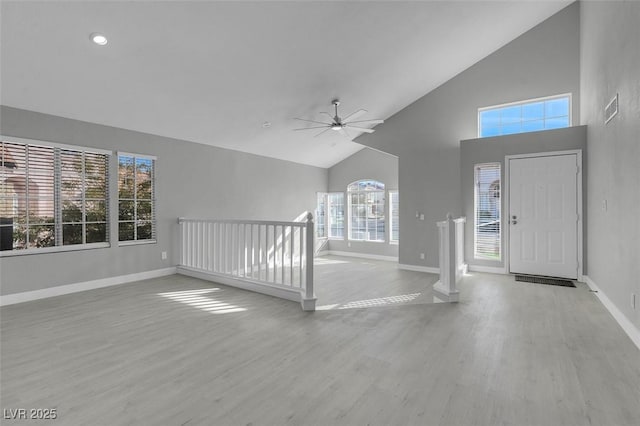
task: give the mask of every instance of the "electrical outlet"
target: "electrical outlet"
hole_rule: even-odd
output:
[[[421,213],[419,217],[420,220],[423,221],[425,220],[425,217],[423,213]]]
[[[351,242],[347,242],[349,243],[347,244],[350,249],[351,246]]]
[[[425,253],[420,253],[420,259],[423,260],[425,259]]]
[[[167,258],[167,253],[168,252],[164,251],[161,254],[161,258],[162,260],[166,260]]]

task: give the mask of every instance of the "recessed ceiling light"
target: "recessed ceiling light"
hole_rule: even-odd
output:
[[[97,33],[91,33],[90,38],[95,44],[100,45],[106,45],[108,42],[107,38],[103,34]]]

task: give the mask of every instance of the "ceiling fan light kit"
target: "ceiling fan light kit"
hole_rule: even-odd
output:
[[[351,129],[355,131],[367,133],[374,133],[374,129],[367,128],[353,125],[354,124],[366,123],[373,124],[380,124],[385,121],[381,119],[374,119],[354,121],[357,118],[368,112],[364,109],[360,109],[350,114],[343,118],[339,117],[338,108],[340,102],[337,98],[331,101],[335,111],[335,116],[330,116],[332,115],[326,112],[321,113],[331,118],[331,122],[327,122],[311,120],[299,118],[294,118],[297,120],[319,125],[302,128],[294,129],[295,131],[317,129],[324,129],[314,137],[317,137],[329,130],[334,130],[351,139],[351,137],[347,131],[347,129]]]

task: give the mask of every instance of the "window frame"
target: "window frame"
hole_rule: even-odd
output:
[[[399,224],[399,190],[389,190],[388,195],[389,203],[388,201],[389,209],[389,243],[393,245],[399,245],[399,226],[398,229],[398,239],[393,239],[393,224],[394,226],[393,217],[393,197],[394,195],[398,197],[398,226]]]
[[[86,250],[111,247],[111,223],[110,204],[111,198],[110,183],[111,177],[110,172],[113,156],[113,151],[90,147],[66,144],[56,142],[0,135],[0,140],[3,142],[54,149],[54,185],[53,189],[54,205],[54,220],[52,224],[54,228],[55,243],[59,242],[62,244],[48,247],[28,247],[28,241],[26,248],[17,250],[13,249],[0,251],[0,257],[6,257]],[[102,242],[72,244],[64,245],[62,226],[66,223],[62,219],[62,171],[60,166],[61,162],[61,151],[71,151],[83,154],[88,153],[106,156],[105,179],[105,222],[106,226],[105,235],[106,241]],[[85,212],[82,222],[75,223],[83,225],[83,242],[86,238],[85,232],[87,221]],[[83,185],[86,178],[83,174]],[[84,190],[82,200],[85,200]]]
[[[503,177],[502,175],[503,171],[502,162],[489,162],[487,163],[482,163],[474,164],[474,179],[473,183],[474,187],[474,207],[473,230],[473,251],[475,260],[480,260],[501,262],[503,258],[503,238],[504,234],[503,230],[502,221],[503,217],[502,212],[503,210],[502,205]],[[499,179],[498,214],[497,222],[498,226],[498,253],[497,257],[492,257],[478,252],[478,221],[479,223],[478,210],[479,204],[478,199],[479,191],[478,170],[486,166],[497,166]]]
[[[117,211],[116,220],[117,224],[118,246],[126,246],[148,244],[157,244],[157,230],[156,183],[157,185],[156,177],[157,157],[152,155],[126,152],[122,151],[117,151],[116,155],[118,171],[117,180]],[[151,225],[151,230],[152,238],[144,239],[137,239],[137,225],[138,220],[135,213],[137,198],[137,189],[134,181],[134,199],[123,199],[126,201],[133,201],[134,205],[134,216],[133,220],[120,220],[120,203],[122,199],[120,196],[120,157],[132,157],[134,166],[134,177],[135,179],[135,170],[136,160],[140,159],[152,161],[151,180]],[[134,240],[120,240],[120,225],[124,222],[133,222],[134,226]]]
[[[387,210],[387,192],[386,185],[381,181],[374,179],[359,179],[347,185],[346,197],[347,199],[347,211],[348,221],[347,237],[348,241],[355,241],[373,243],[383,243],[387,242],[387,221],[385,216],[382,220],[385,228],[382,239],[373,240],[369,239],[366,230],[365,233],[365,238],[361,239],[353,238],[352,207],[353,209],[351,194],[358,193],[368,194],[373,193],[382,193],[384,203],[382,210],[386,216]],[[375,182],[381,185],[384,189],[369,190],[365,189],[361,190],[349,190],[350,187],[361,182],[368,182],[366,181]],[[370,205],[369,200],[365,200],[365,208]],[[379,221],[376,218],[376,223]],[[368,230],[368,222],[367,225]]]
[[[344,240],[347,231],[347,227],[345,221],[345,192],[329,192],[325,194],[327,198],[325,206],[327,210],[326,217],[327,222],[326,225],[327,232],[326,234],[328,240]],[[342,210],[343,214],[342,227],[342,236],[333,236],[331,232],[332,228],[331,226],[332,222],[331,205],[331,195],[340,195],[342,199]]]
[[[481,114],[487,111],[501,109],[514,106],[530,104],[565,98],[568,98],[568,127],[573,126],[573,110],[572,93],[563,93],[560,94],[542,97],[523,100],[489,106],[478,108],[477,115],[477,138],[504,136],[504,135],[482,136]],[[512,133],[506,135],[529,133],[537,131],[554,130],[552,129],[540,129],[531,131]],[[542,119],[546,119],[545,115]],[[520,120],[520,124],[524,121]]]
[[[318,240],[324,240],[328,239],[328,193],[324,192],[316,192],[316,207],[315,211],[316,215],[315,226],[315,238]],[[319,212],[319,208],[320,200],[322,200],[323,218],[322,222],[319,220],[320,216]],[[318,236],[318,231],[321,227],[324,232],[324,236]]]

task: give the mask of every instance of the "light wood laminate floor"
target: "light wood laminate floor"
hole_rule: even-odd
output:
[[[514,282],[513,277],[474,273],[462,280],[460,304],[430,304],[427,295],[433,275],[397,270],[395,264],[330,257],[338,263],[317,266],[319,304],[330,308],[305,314],[298,304],[181,276],[172,276],[4,307],[0,310],[1,328],[1,409],[57,408],[58,420],[30,422],[34,424],[88,425],[507,425],[637,425],[640,418],[640,353],[593,294],[582,284],[575,289]],[[421,292],[422,302],[417,298],[359,308],[349,302],[376,300]],[[3,424],[31,424],[26,421],[3,420]]]

